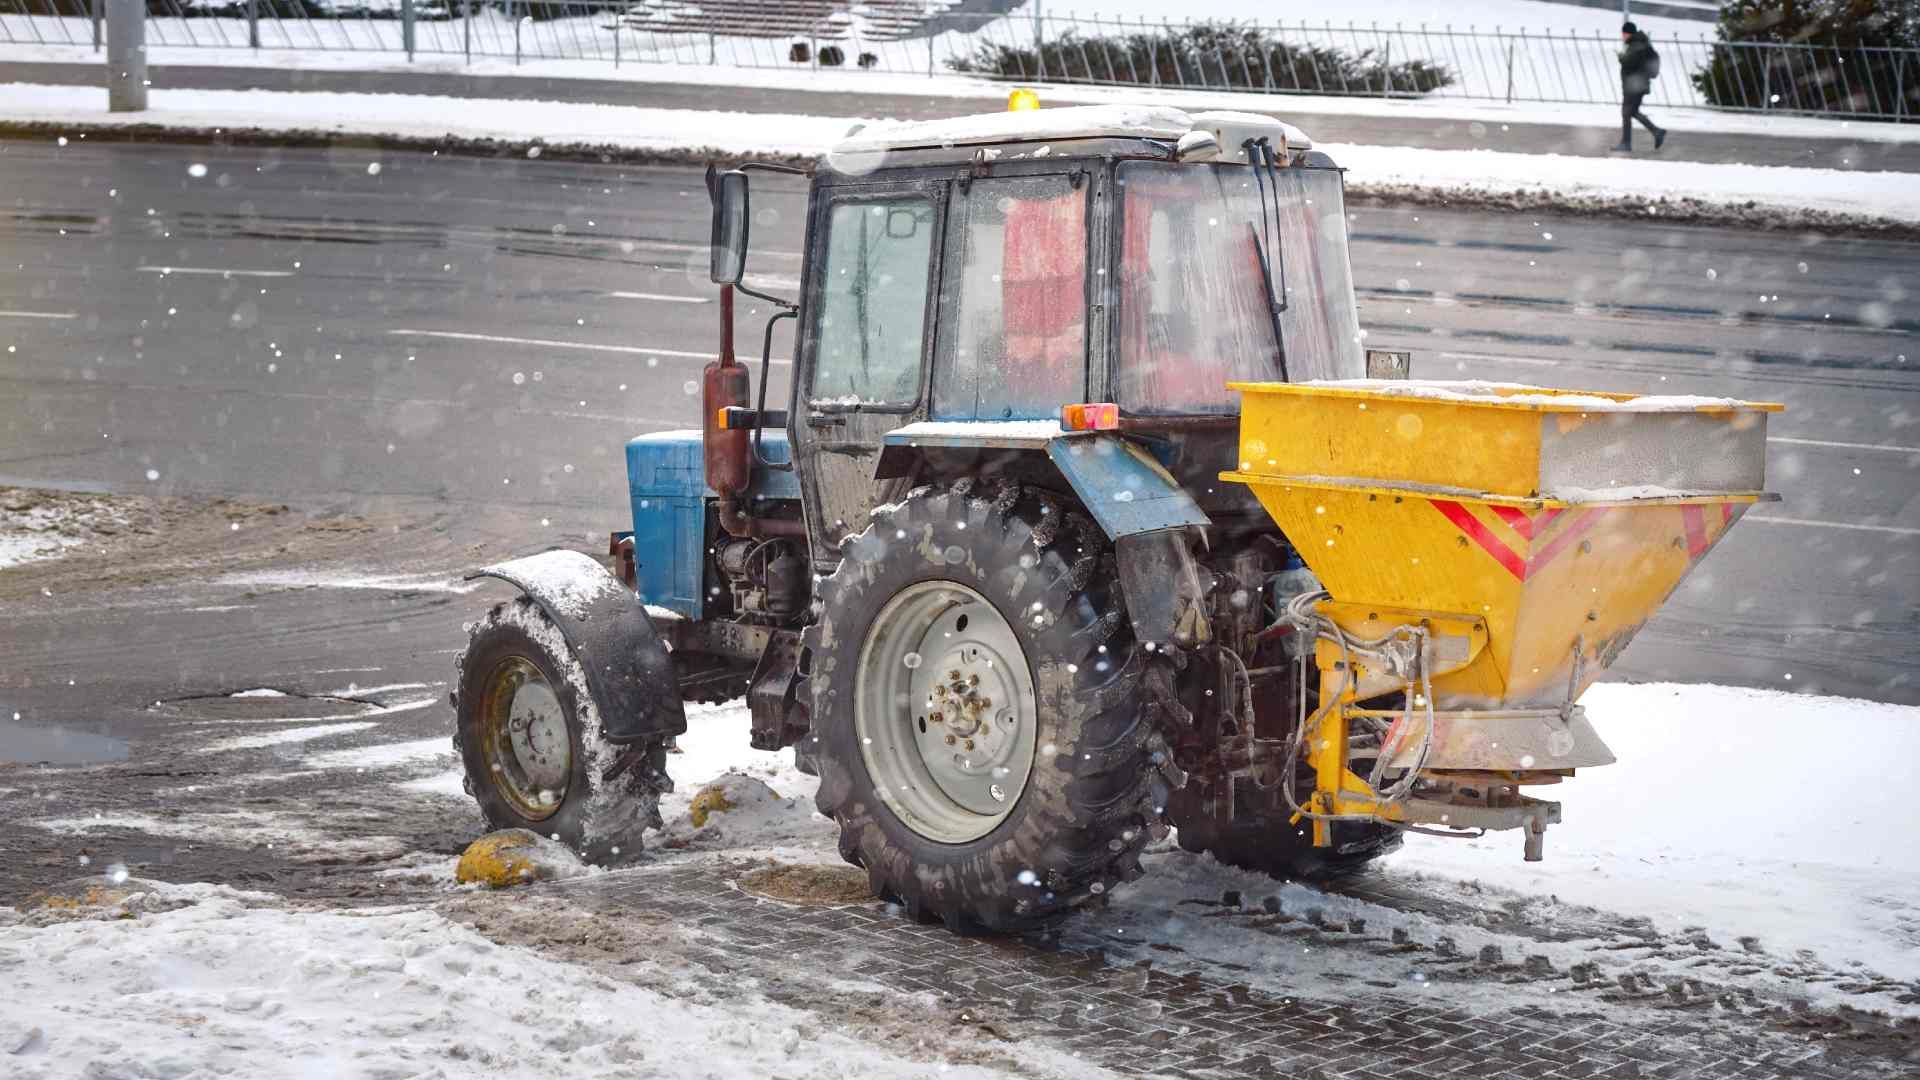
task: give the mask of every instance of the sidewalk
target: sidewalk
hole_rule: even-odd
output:
[[[400,54],[276,52],[176,48],[151,50],[150,80],[154,90],[243,90],[426,95],[485,100],[546,101],[756,114],[801,114],[814,117],[927,119],[996,109],[1010,87],[1005,83],[953,75],[926,77],[851,72],[795,71],[661,64],[628,65],[619,69],[594,61],[539,61],[517,66],[498,60],[463,65],[457,57],[422,57],[411,64]],[[1231,108],[1281,115],[1324,142],[1437,150],[1481,150],[1605,159],[1619,135],[1618,113],[1608,106],[1239,94],[1123,87],[1043,86],[1046,103],[1160,102],[1188,109]],[[1675,133],[1659,156],[1661,161],[1920,172],[1920,126],[1674,109],[1654,111],[1657,120]],[[0,106],[13,94],[6,83],[104,87],[104,59],[71,47],[0,45]],[[1642,157],[1651,157],[1651,141],[1640,131],[1636,140]]]

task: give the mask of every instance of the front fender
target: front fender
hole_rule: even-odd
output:
[[[533,600],[561,632],[581,664],[602,723],[603,735],[610,743],[623,744],[684,733],[687,727],[673,658],[639,598],[592,558],[578,551],[556,550],[488,566],[467,575],[469,580],[488,576],[514,584]]]

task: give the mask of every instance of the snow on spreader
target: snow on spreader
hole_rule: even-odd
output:
[[[1319,694],[1293,734],[1315,769],[1315,791],[1299,808],[1325,834],[1328,822],[1348,815],[1454,828],[1527,828],[1526,858],[1540,858],[1540,837],[1560,807],[1517,793],[1614,760],[1575,701],[1609,665],[1685,576],[1753,503],[1777,497],[1762,491],[1767,417],[1782,406],[1726,400],[1586,393],[1499,384],[1356,381],[1305,384],[1241,383],[1240,466],[1220,478],[1248,485],[1324,586],[1324,598],[1303,595],[1290,611],[1301,631],[1314,633]],[[1368,778],[1353,772],[1348,753],[1355,724],[1388,724]]]

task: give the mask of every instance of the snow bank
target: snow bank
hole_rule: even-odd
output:
[[[1523,863],[1518,833],[1494,833],[1473,842],[1409,835],[1403,851],[1381,862],[1384,873],[1470,881],[1652,919],[1664,931],[1700,926],[1725,943],[1749,935],[1774,956],[1810,948],[1830,964],[1858,963],[1899,980],[1920,979],[1920,813],[1906,784],[1920,753],[1920,707],[1715,686],[1601,683],[1582,697],[1590,718],[1620,760],[1534,794],[1562,802],[1565,822],[1547,831],[1545,862]]]
[[[455,139],[646,151],[710,150],[721,153],[824,154],[856,122],[847,118],[646,108],[543,101],[472,101],[420,95],[153,90],[149,112],[108,115],[98,88],[15,84],[0,103],[0,122],[210,131],[367,136],[427,140]],[[1554,194],[1558,196],[1633,200],[1694,199],[1711,204],[1825,211],[1920,223],[1920,187],[1909,174],[1792,167],[1701,163],[1649,158],[1599,158],[1473,150],[1437,150],[1332,143],[1320,145],[1348,170],[1350,183],[1370,190],[1398,188],[1497,195]]]
[[[1375,187],[1393,185],[1499,194],[1553,193],[1562,196],[1592,196],[1656,200],[1690,198],[1714,203],[1817,210],[1889,218],[1906,222],[1920,221],[1920,186],[1911,174],[1774,166],[1690,162],[1648,157],[1589,157],[1476,150],[1440,150],[1324,143],[1320,146],[1349,171],[1350,183]]]
[[[78,1076],[475,1076],[518,1078],[740,1077],[839,1078],[997,1075],[977,1067],[921,1062],[820,1028],[815,1017],[755,996],[738,994],[721,1006],[689,1003],[608,978],[591,968],[555,962],[522,948],[500,946],[429,911],[315,912],[253,907],[216,893],[185,908],[128,919],[0,928],[0,970],[7,971],[9,1001],[1,1033],[9,1044],[7,1076],[20,1080]]]

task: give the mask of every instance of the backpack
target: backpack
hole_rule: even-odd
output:
[[[1658,53],[1649,46],[1648,55],[1642,65],[1641,73],[1648,81],[1658,78],[1660,71],[1660,58]]]

